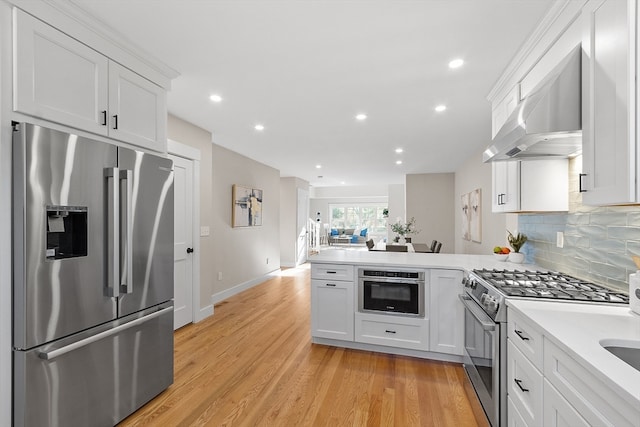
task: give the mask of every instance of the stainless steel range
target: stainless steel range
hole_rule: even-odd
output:
[[[626,294],[558,272],[550,272],[519,270],[483,270],[474,270],[467,276],[463,278],[464,292],[460,297],[465,307],[465,343],[464,366],[491,425],[495,427],[507,425],[506,396],[506,331],[506,298],[534,298],[564,302],[628,304],[630,299]]]

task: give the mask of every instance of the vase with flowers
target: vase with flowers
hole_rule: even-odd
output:
[[[524,254],[519,252],[521,248],[529,238],[525,235],[518,232],[515,236],[509,230],[507,239],[509,244],[513,250],[509,255],[508,260],[509,262],[518,263],[522,263],[525,257]]]
[[[395,223],[391,225],[391,229],[396,235],[393,242],[400,243],[405,243],[411,239],[406,236],[412,234],[416,234],[421,231],[415,228],[415,218],[411,217],[409,221],[405,223],[399,220]]]

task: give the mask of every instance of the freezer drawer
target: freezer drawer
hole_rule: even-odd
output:
[[[14,351],[14,426],[113,426],[172,384],[173,380],[173,308],[172,301],[145,311],[30,351]]]

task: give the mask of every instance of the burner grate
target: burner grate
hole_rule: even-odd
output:
[[[572,276],[557,272],[553,272],[509,270],[493,270],[483,269],[474,271],[474,273],[507,296],[562,300],[587,301],[605,303],[629,303],[629,297],[623,293],[608,289],[602,286],[576,278]]]

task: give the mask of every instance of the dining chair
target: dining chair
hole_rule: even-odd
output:
[[[366,245],[369,251],[373,250],[374,246],[375,248],[375,244],[373,240],[374,239],[370,239],[366,241]]]
[[[435,249],[438,242],[436,241],[438,240],[432,240],[431,247],[430,245],[430,250],[431,252],[435,252]]]
[[[440,242],[439,241],[436,245],[434,250],[432,251],[435,253],[440,253],[441,247],[442,247],[442,243]]]

